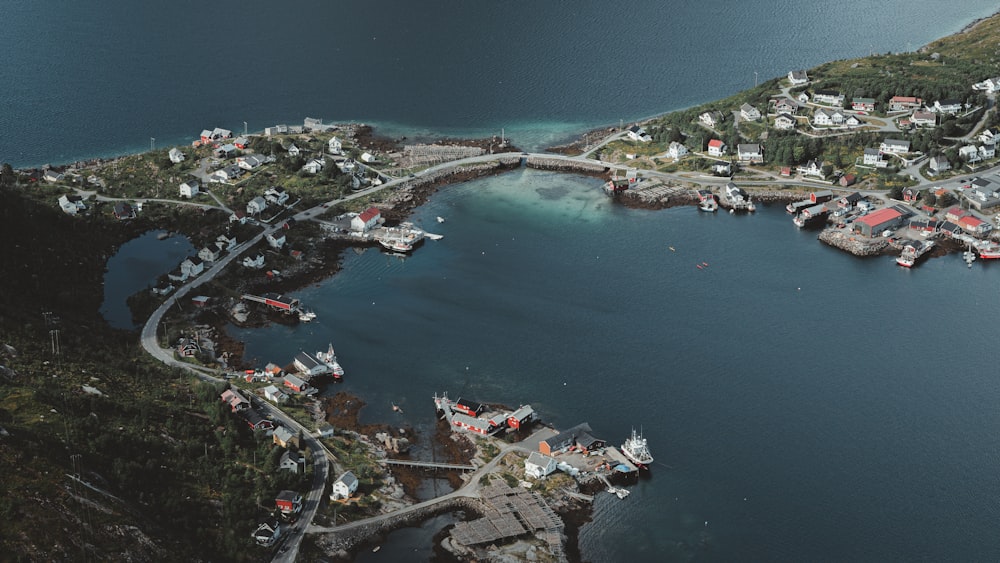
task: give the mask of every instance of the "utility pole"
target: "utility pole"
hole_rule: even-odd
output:
[[[155,149],[155,139],[154,137],[150,137],[150,151],[156,150]]]
[[[59,336],[59,329],[54,329],[49,331],[52,350],[52,354],[57,356],[60,355]]]

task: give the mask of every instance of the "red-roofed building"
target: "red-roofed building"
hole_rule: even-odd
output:
[[[899,211],[891,207],[879,210],[864,216],[854,222],[854,231],[868,237],[880,234],[884,229],[889,229],[897,225],[903,218],[903,214]]]
[[[725,155],[727,151],[727,147],[723,141],[718,139],[712,139],[708,144],[708,155],[711,156],[720,157]]]
[[[962,228],[966,233],[981,235],[990,231],[992,227],[990,224],[983,221],[972,215],[965,215],[957,221],[958,226]]]
[[[954,222],[957,224],[961,218],[967,215],[967,211],[958,206],[953,206],[947,210],[945,216],[947,220]]]
[[[370,229],[376,225],[381,217],[379,209],[375,207],[371,207],[353,218],[351,222],[351,230],[359,232],[364,232]]]
[[[889,102],[889,111],[902,111],[910,109],[919,109],[923,103],[921,98],[909,96],[893,96]]]

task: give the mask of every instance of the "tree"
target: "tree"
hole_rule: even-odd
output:
[[[4,163],[0,169],[0,187],[10,187],[14,185],[16,181],[15,173],[12,167],[9,163]]]

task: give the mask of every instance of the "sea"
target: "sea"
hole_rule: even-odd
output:
[[[977,263],[970,269],[955,255],[927,260],[912,270],[897,268],[889,257],[858,259],[818,243],[815,231],[796,229],[781,208],[765,206],[754,215],[703,214],[690,207],[656,211],[624,209],[603,196],[596,179],[524,169],[444,188],[414,214],[413,221],[443,236],[402,259],[373,250],[347,253],[340,274],[295,293],[320,315],[314,324],[230,332],[246,341],[248,359],[280,362],[333,343],[348,374],[339,389],[364,397],[363,419],[412,425],[426,445],[434,418],[431,395],[443,392],[485,402],[532,405],[546,421],[561,428],[587,421],[597,435],[617,445],[635,428],[647,436],[657,462],[626,499],[597,494],[592,521],[580,531],[581,554],[588,561],[963,561],[1000,559],[998,462],[997,299],[1000,265]],[[726,96],[768,78],[835,59],[915,49],[996,11],[995,1],[960,0],[943,5],[925,0],[808,4],[779,0],[740,4],[715,0],[699,2],[443,2],[147,3],[53,3],[7,0],[0,67],[7,80],[0,92],[0,159],[21,168],[190,143],[204,127],[254,131],[306,117],[369,123],[388,135],[416,139],[504,134],[526,150],[540,150],[592,127],[613,126]],[[412,561],[429,559],[431,538],[451,517],[389,535],[384,551]]]

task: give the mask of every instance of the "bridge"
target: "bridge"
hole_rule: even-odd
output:
[[[392,465],[420,468],[471,471],[475,471],[478,467],[471,465],[454,464],[409,460],[387,459],[382,462],[388,465]]]

